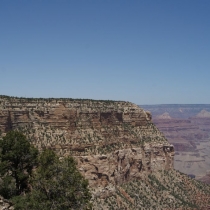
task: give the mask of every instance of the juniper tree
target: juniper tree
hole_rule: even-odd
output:
[[[1,179],[0,190],[0,194],[6,198],[11,198],[12,196],[19,195],[28,189],[28,180],[32,173],[32,170],[37,161],[38,150],[33,146],[30,143],[27,139],[25,135],[18,131],[9,131],[0,141],[0,173]]]
[[[91,195],[88,188],[88,183],[79,172],[76,167],[76,163],[72,157],[68,157],[61,160],[59,160],[58,156],[51,150],[45,150],[40,156],[39,161],[39,165],[34,174],[31,180],[32,191],[25,196],[21,196],[21,198],[16,198],[12,201],[14,201],[16,210],[28,210],[26,209],[35,210],[39,209],[46,210],[51,210],[88,209],[91,207],[90,203]]]

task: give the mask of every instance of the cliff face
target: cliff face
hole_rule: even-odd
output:
[[[142,174],[147,173],[153,172],[165,169],[173,169],[173,146],[167,145],[167,146],[160,144],[150,145],[148,144],[143,147],[135,147],[127,149],[122,149],[109,153],[105,155],[83,156],[79,156],[79,169],[89,181],[89,185],[96,187],[106,187],[109,183],[114,184],[121,184],[134,179],[138,179],[142,177]]]
[[[93,209],[171,209],[199,209],[206,208],[210,203],[210,187],[192,180],[188,177],[173,170],[174,148],[166,139],[151,121],[151,114],[134,104],[127,102],[62,99],[34,99],[6,97],[0,96],[0,125],[1,135],[5,135],[8,130],[13,129],[21,130],[35,146],[41,150],[45,148],[52,148],[56,153],[62,157],[70,154],[74,156],[78,163],[78,168],[81,172],[89,181],[92,197]]]
[[[23,131],[30,139],[33,144],[37,146],[40,150],[46,147],[54,149],[60,156],[73,155],[78,161],[78,167],[85,177],[89,179],[91,187],[106,186],[110,183],[117,184],[139,177],[141,173],[149,173],[156,170],[173,168],[173,159],[174,151],[173,146],[169,144],[160,131],[155,127],[151,121],[151,115],[136,105],[128,102],[100,101],[86,100],[56,99],[34,99],[10,98],[0,97],[0,130],[4,133],[11,129],[18,129]]]

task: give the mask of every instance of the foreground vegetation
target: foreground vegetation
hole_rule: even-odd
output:
[[[79,172],[76,167],[76,163],[72,157],[60,158],[50,149],[44,149],[40,154],[34,146],[30,144],[30,140],[20,131],[9,131],[0,141],[0,195],[9,200],[13,205],[16,210],[35,210],[40,209],[47,210],[88,209],[111,209],[125,209],[129,210],[138,209],[206,209],[210,208],[210,186],[195,180],[173,169],[156,171],[155,173],[141,172],[142,179],[126,181],[121,185],[113,186],[112,190],[108,196],[101,197],[99,193],[97,196],[97,189],[92,189],[93,197],[88,188],[88,183]],[[109,185],[102,190],[109,190]],[[130,129],[127,125],[124,129]]]
[[[18,131],[11,131],[6,134],[0,142],[0,174],[1,178],[0,189],[0,193],[3,197],[11,200],[14,205],[15,209],[35,209],[51,210],[68,209],[87,209],[91,207],[90,203],[91,195],[88,189],[88,183],[77,170],[75,161],[72,157],[64,158],[61,161],[56,154],[51,150],[44,150],[40,155],[37,149],[33,147],[22,133]]]

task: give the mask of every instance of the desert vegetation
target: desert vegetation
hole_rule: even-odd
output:
[[[191,178],[186,175],[179,172],[175,170],[162,170],[157,173],[153,173],[146,176],[142,176],[142,179],[130,181],[130,182],[122,184],[122,185],[116,188],[116,193],[113,195],[105,199],[95,198],[94,203],[95,209],[101,209],[99,208],[108,209],[161,209],[202,209],[201,205],[206,207],[210,205],[210,186]]]
[[[47,209],[87,209],[91,207],[90,203],[91,195],[88,188],[88,181],[84,179],[77,169],[75,160],[71,157],[61,159],[60,161],[58,157],[52,150],[46,149],[40,154],[38,154],[38,150],[31,145],[24,135],[18,131],[10,131],[0,141],[0,168],[1,176],[0,195],[10,200],[13,204],[15,209]]]

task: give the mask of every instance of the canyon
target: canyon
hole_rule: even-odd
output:
[[[0,96],[0,126],[1,136],[5,135],[7,131],[14,129],[20,130],[26,135],[30,142],[34,145],[41,151],[46,148],[53,149],[61,158],[70,155],[76,158],[78,169],[88,181],[92,194],[93,209],[164,209],[201,208],[205,208],[210,205],[210,186],[206,185],[191,178],[175,170],[174,169],[174,147],[152,121],[152,117],[151,113],[130,102],[120,101],[109,101],[82,99],[70,99],[63,98],[57,99],[51,98],[47,99],[39,98],[20,98],[16,97]]]
[[[170,143],[174,145],[175,150],[174,167],[178,170],[186,174],[188,174],[207,183],[210,182],[209,176],[210,168],[210,105],[204,105],[200,104],[196,105],[180,105],[151,105],[141,106],[143,107],[151,112],[153,116],[153,122],[164,134]]]

